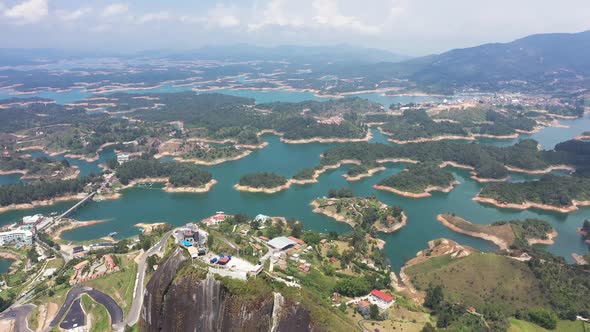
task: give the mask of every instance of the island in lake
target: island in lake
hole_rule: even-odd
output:
[[[241,191],[253,192],[268,193],[273,193],[284,190],[288,189],[290,184],[288,180],[283,176],[274,173],[266,172],[259,173],[255,173],[243,175],[240,179],[238,184],[235,185],[234,188]]]
[[[435,164],[429,163],[419,163],[408,166],[404,171],[381,180],[377,185],[373,186],[375,189],[387,191],[407,197],[418,198],[431,196],[430,192],[437,191],[448,193],[459,183],[450,171]]]
[[[400,229],[405,226],[407,222],[407,218],[400,206],[389,206],[377,200],[374,196],[362,198],[360,197],[352,197],[352,192],[346,189],[331,190],[327,198],[318,198],[310,203],[314,208],[313,212],[322,214],[341,222],[345,222],[354,228],[359,227],[367,231],[375,231],[387,233],[392,233]]]

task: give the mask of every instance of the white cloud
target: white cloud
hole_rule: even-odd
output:
[[[337,0],[314,0],[312,5],[316,12],[316,16],[314,17],[314,21],[321,26],[325,26],[335,28],[341,28],[354,30],[363,33],[367,33],[374,34],[380,32],[381,29],[377,26],[363,23],[357,18],[353,16],[347,16],[340,13],[340,11]]]
[[[137,19],[137,23],[139,24],[143,24],[147,23],[164,21],[172,19],[171,14],[165,11],[161,11],[163,12],[158,12],[148,13],[143,15]]]
[[[269,25],[274,25],[283,27],[287,26],[294,27],[301,27],[305,24],[303,18],[289,14],[285,14],[284,4],[284,0],[270,0],[270,1],[264,10],[263,9],[262,17],[256,19],[258,23],[252,23],[247,26],[250,31],[255,31]]]
[[[127,13],[127,12],[129,8],[127,4],[121,3],[116,3],[108,6],[103,10],[102,15],[104,17],[109,17],[118,16]]]
[[[240,25],[240,20],[235,14],[235,8],[231,8],[219,5],[209,10],[206,20],[208,26],[217,26],[226,28],[230,27],[234,27]]]
[[[82,8],[72,11],[60,10],[56,11],[56,13],[57,17],[63,21],[69,22],[78,20],[79,19],[83,16],[92,12],[94,10],[91,8]]]
[[[9,18],[16,19],[23,23],[32,23],[40,21],[48,15],[48,0],[28,0],[14,6],[5,10],[4,15]]]

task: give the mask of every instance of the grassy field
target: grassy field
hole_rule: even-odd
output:
[[[85,294],[82,297],[82,304],[85,311],[87,315],[91,316],[91,325],[90,332],[103,332],[111,330],[110,325],[111,325],[110,318],[108,312],[104,306],[96,302],[89,296]]]
[[[137,264],[132,260],[123,255],[121,258],[122,271],[112,273],[105,276],[88,281],[83,283],[83,285],[92,287],[109,295],[120,305],[125,315],[128,313],[133,299],[133,295],[137,270]]]
[[[492,254],[476,253],[464,258],[455,259],[445,256],[430,259],[424,263],[418,264],[407,269],[408,274],[416,287],[425,290],[430,283],[443,286],[445,296],[453,302],[459,302],[477,307],[486,304],[497,304],[514,310],[519,308],[532,307],[541,307],[546,306],[546,298],[543,294],[536,279],[526,264],[503,256]]]
[[[590,331],[590,324],[579,321],[575,321],[559,320],[556,330],[548,330],[532,323],[526,321],[520,320],[513,318],[509,318],[510,326],[507,332],[547,332],[551,331],[556,332],[586,332]]]

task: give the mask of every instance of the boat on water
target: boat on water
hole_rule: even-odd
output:
[[[118,234],[118,232],[114,231],[116,232],[112,232],[107,235],[110,237],[112,237]]]

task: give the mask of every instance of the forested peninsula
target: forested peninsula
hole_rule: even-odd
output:
[[[458,182],[450,171],[433,163],[419,163],[408,166],[405,170],[382,180],[373,188],[380,190],[389,191],[403,196],[417,198],[431,196],[430,192],[435,191],[450,192]]]

